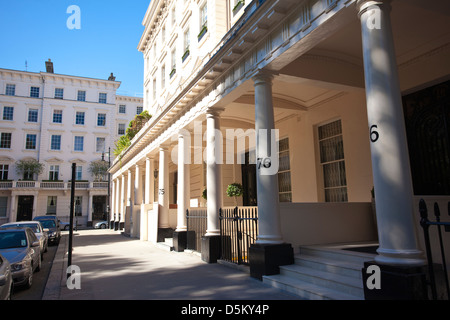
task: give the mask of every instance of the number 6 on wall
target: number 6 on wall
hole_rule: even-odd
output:
[[[376,142],[379,138],[379,134],[378,131],[374,130],[375,129],[379,127],[376,125],[372,125],[370,128],[370,139],[372,143]]]

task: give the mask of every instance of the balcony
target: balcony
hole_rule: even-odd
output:
[[[0,181],[0,190],[15,190],[22,189],[45,190],[62,190],[62,191],[71,189],[71,182],[57,181],[14,181],[9,180],[5,181]],[[93,189],[97,190],[102,189],[108,190],[108,182],[103,181],[99,182],[79,181],[75,181],[75,189],[81,189],[88,190]]]

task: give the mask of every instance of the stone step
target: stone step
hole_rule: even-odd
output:
[[[339,300],[364,300],[364,292],[362,276],[362,270],[365,261],[374,260],[375,254],[364,252],[359,252],[347,250],[341,250],[345,247],[351,247],[358,246],[358,244],[353,244],[349,246],[304,246],[300,248],[300,254],[295,254],[295,264],[284,266],[280,266],[280,274],[271,276],[264,276],[263,281],[268,284],[295,294],[305,299],[318,300],[326,299]]]
[[[269,285],[276,288],[295,294],[304,299],[309,300],[364,300],[359,296],[355,296],[334,290],[323,286],[319,286],[315,284],[301,280],[290,277],[285,275],[279,274],[280,275],[263,276],[263,281]]]
[[[340,275],[330,271],[322,271],[315,269],[297,265],[290,265],[286,266],[280,266],[280,274],[290,277],[290,278],[299,280],[346,294],[358,297],[363,297],[364,295],[363,288],[361,279],[349,276]]]

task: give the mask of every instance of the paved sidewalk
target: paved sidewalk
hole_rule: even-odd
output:
[[[300,298],[268,286],[257,280],[252,278],[245,272],[220,264],[208,264],[202,261],[199,255],[185,252],[168,252],[150,243],[126,237],[116,231],[108,230],[74,230],[72,264],[78,266],[81,271],[81,289],[69,290],[66,285],[67,254],[68,242],[68,233],[64,234],[59,245],[44,294],[43,300],[295,300]]]

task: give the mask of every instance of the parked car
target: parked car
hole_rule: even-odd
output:
[[[48,237],[49,243],[55,244],[59,243],[61,237],[61,233],[60,222],[57,217],[58,216],[52,215],[47,215],[45,216],[37,216],[32,220],[35,221],[39,221],[42,225],[44,228],[49,229],[48,233]]]
[[[99,221],[101,222],[97,222],[94,226],[95,229],[106,229],[108,226],[108,221]]]
[[[48,251],[48,234],[49,230],[47,228],[43,228],[41,223],[38,221],[23,221],[21,222],[15,222],[4,224],[0,227],[1,228],[9,228],[13,227],[24,228],[28,227],[29,228],[34,232],[38,239],[40,243],[40,249],[42,257],[44,253]]]
[[[70,229],[70,223],[68,222],[59,221],[61,230],[62,230],[66,231]]]
[[[31,287],[33,279],[33,272],[41,270],[41,254],[39,241],[33,231],[29,228],[13,228],[9,229],[0,229],[0,254],[8,260],[11,266],[12,276],[15,285],[22,286]]]
[[[10,300],[13,287],[13,284],[11,268],[9,261],[0,254],[0,300]]]

